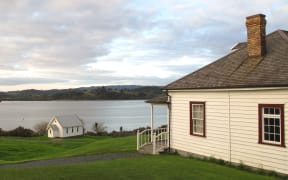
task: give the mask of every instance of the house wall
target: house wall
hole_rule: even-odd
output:
[[[283,173],[288,173],[288,152],[287,147],[279,147],[270,145],[258,144],[258,104],[284,104],[285,126],[285,145],[287,146],[288,136],[288,89],[284,90],[256,90],[234,91],[221,91],[215,92],[203,91],[169,92],[171,99],[171,148],[200,155],[217,158],[236,163],[240,163],[254,167],[277,171]],[[189,130],[190,125],[189,110],[189,101],[202,101],[206,103],[206,137],[199,137],[190,135]]]

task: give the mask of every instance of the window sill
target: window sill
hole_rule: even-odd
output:
[[[268,145],[273,146],[286,148],[285,144],[277,144],[262,142],[258,142],[258,144]]]
[[[203,137],[207,137],[205,135],[195,134],[189,134],[192,136]]]

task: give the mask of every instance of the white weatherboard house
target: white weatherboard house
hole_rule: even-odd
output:
[[[247,42],[240,43],[232,48],[232,52],[210,64],[178,80],[167,85],[164,89],[167,93],[169,101],[168,135],[169,139],[167,147],[185,155],[197,155],[221,159],[233,163],[238,163],[254,167],[278,172],[288,174],[288,150],[287,146],[288,134],[288,31],[278,30],[266,35],[265,30],[266,23],[265,15],[259,14],[246,18],[247,36]]]
[[[54,116],[50,121],[48,125],[47,124],[48,137],[53,138],[59,137],[62,138],[66,137],[79,136],[84,134],[84,125],[82,120],[76,115],[67,115],[65,116]]]

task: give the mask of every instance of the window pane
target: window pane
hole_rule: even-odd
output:
[[[274,125],[275,123],[274,122],[274,118],[269,118],[269,125]]]
[[[275,108],[275,113],[276,115],[280,115],[280,108]]]
[[[193,111],[193,118],[200,118],[199,113],[197,111]]]
[[[193,111],[202,112],[203,110],[203,105],[193,105]]]
[[[268,125],[269,123],[269,119],[268,118],[264,118],[264,125]]]
[[[201,112],[203,111],[199,112],[199,115],[202,120],[203,118],[203,112]]]
[[[202,133],[203,132],[201,127],[195,127],[195,132],[198,133]]]
[[[280,126],[280,119],[279,118],[275,118],[275,124],[276,126]]]
[[[202,113],[200,112],[195,112],[194,110],[193,114],[193,118],[199,119],[203,119]]]
[[[196,126],[193,126],[193,132],[197,132],[197,130]]]
[[[269,134],[269,137],[270,141],[274,141],[275,140],[274,135],[275,134]]]
[[[198,105],[193,105],[193,111],[200,111],[200,106]]]
[[[194,118],[193,123],[193,132],[198,133],[203,133],[203,121],[201,120],[195,120]]]
[[[202,112],[203,112],[203,105],[199,105],[199,111]]]
[[[201,120],[194,120],[194,126],[200,126],[198,125],[202,126],[203,121]]]
[[[270,133],[274,133],[274,126],[270,126],[269,131]]]
[[[275,140],[276,142],[280,142],[280,135],[275,135]]]
[[[274,108],[269,108],[269,114],[274,114]]]
[[[264,108],[264,114],[269,114],[269,108]]]
[[[275,127],[275,132],[276,134],[280,134],[280,127],[278,126]]]
[[[264,140],[269,140],[269,135],[270,134],[266,133],[264,135]]]
[[[269,126],[264,126],[264,132],[268,132],[269,130]]]

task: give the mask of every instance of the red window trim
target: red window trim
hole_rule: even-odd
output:
[[[260,144],[264,144],[276,146],[285,147],[285,137],[284,126],[285,128],[284,121],[284,104],[258,104],[258,131],[259,129],[258,136],[258,143]],[[281,140],[280,144],[275,144],[264,142],[263,141],[262,133],[263,135],[262,129],[262,112],[263,107],[276,107],[280,108],[281,112],[281,114],[280,118],[281,124],[280,128],[281,132],[280,137],[281,135]]]
[[[190,135],[202,137],[206,137],[206,115],[205,110],[206,112],[205,103],[205,102],[194,101],[190,101]],[[195,134],[193,132],[193,127],[192,112],[192,104],[199,104],[203,105],[203,135]]]

